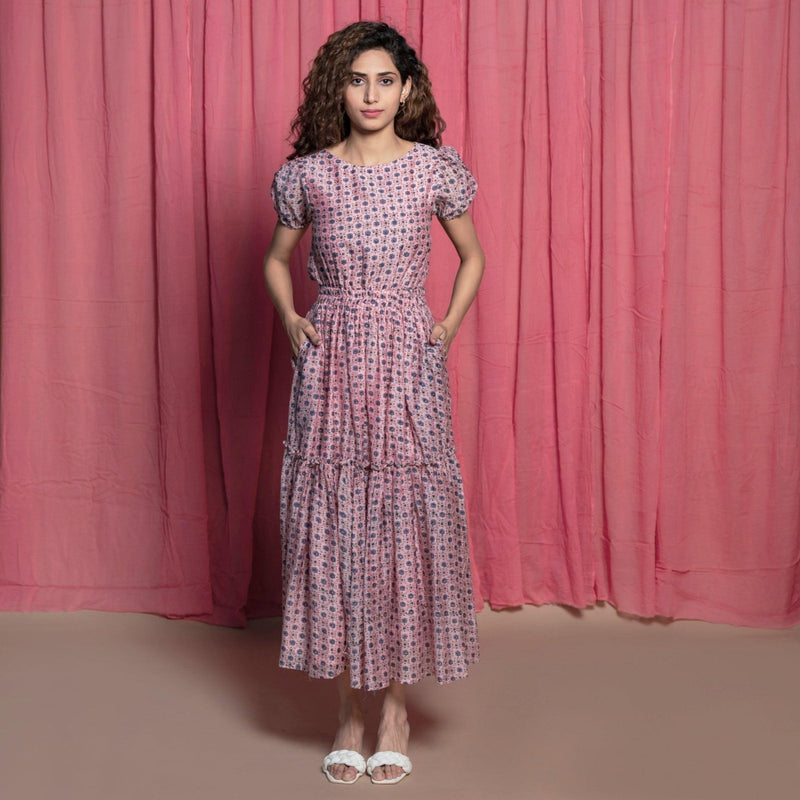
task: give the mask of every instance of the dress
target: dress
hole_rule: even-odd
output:
[[[433,214],[448,220],[466,211],[476,192],[476,182],[452,147],[435,148],[417,143],[406,155],[385,165],[354,166],[325,150],[286,162],[275,176],[271,193],[281,223],[295,229],[313,223],[308,275],[319,284],[319,296],[306,315],[322,337],[320,346],[304,342],[296,358],[281,482],[281,515],[284,616],[280,666],[304,670],[312,677],[331,679],[349,667],[352,687],[370,690],[385,688],[391,680],[409,684],[431,674],[442,684],[464,676],[478,654],[463,487],[453,442],[448,375],[442,346],[427,343],[434,320],[424,298]]]

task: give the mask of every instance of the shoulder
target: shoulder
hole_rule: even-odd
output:
[[[430,159],[436,159],[439,149],[427,144],[420,142],[416,142],[414,145],[415,153],[420,157]]]
[[[277,171],[276,177],[297,180],[312,176],[328,166],[331,160],[331,155],[325,148],[315,152],[287,160]]]
[[[463,162],[459,153],[455,148],[448,146],[443,146],[435,150],[435,166],[433,171],[434,177],[432,188],[435,213],[443,220],[447,221],[463,214],[468,208],[475,196],[477,189],[477,183],[473,175]]]
[[[271,189],[271,194],[280,222],[287,227],[297,229],[308,225],[313,215],[314,198],[316,194],[315,187],[320,181],[314,177],[320,173],[315,166],[320,160],[319,154],[315,153],[287,160],[275,173]]]
[[[321,161],[324,156],[325,151],[320,151],[288,160],[277,170],[275,177],[278,182],[287,181],[291,182],[302,178],[312,170]]]
[[[417,159],[435,166],[452,162],[455,159],[460,161],[460,157],[455,149],[449,146],[434,147],[425,143],[417,142],[414,148],[414,153]]]
[[[472,175],[462,159],[459,153],[454,147],[446,145],[436,148],[426,144],[417,143],[418,160],[425,164],[433,176],[441,182],[449,182],[458,178],[467,178],[472,179]]]
[[[421,143],[417,143],[416,148],[419,155],[423,158],[430,161],[435,164],[448,165],[459,165],[463,164],[461,157],[457,150],[453,147],[448,145],[443,145],[437,148],[427,144]]]

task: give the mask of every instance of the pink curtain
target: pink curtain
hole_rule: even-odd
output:
[[[0,6],[0,223],[2,227],[0,377],[0,609],[14,610],[90,609],[149,612],[231,625],[281,610],[277,491],[290,371],[288,348],[262,286],[260,264],[275,217],[267,193],[272,175],[289,150],[285,140],[308,63],[329,32],[359,18],[383,18],[404,30],[428,64],[448,128],[445,139],[460,150],[481,184],[473,214],[489,260],[484,285],[449,359],[458,444],[467,489],[477,597],[496,606],[559,602],[581,607],[606,599],[624,611],[776,628],[800,621],[800,2],[794,1],[623,0],[362,0],[220,0],[4,1]],[[438,231],[428,299],[442,313],[456,266],[451,249]],[[294,263],[299,307],[314,299],[301,251]]]

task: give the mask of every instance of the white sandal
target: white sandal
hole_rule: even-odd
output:
[[[350,750],[335,750],[326,755],[323,760],[322,769],[329,781],[333,783],[344,784],[350,784],[354,783],[365,773],[366,767],[364,757],[356,751]],[[328,767],[335,764],[342,764],[356,769],[357,773],[356,777],[351,780],[343,780],[334,778],[328,770]]]
[[[388,785],[397,783],[406,777],[412,770],[412,764],[407,755],[394,751],[379,751],[372,755],[366,762],[366,770],[370,777],[372,783],[377,785],[386,784]],[[384,767],[389,765],[398,766],[403,769],[403,774],[395,778],[377,781],[372,778],[373,771],[379,767]]]

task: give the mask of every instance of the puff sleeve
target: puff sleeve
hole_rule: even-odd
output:
[[[477,189],[477,182],[462,160],[459,154],[453,147],[443,146],[436,153],[438,163],[433,188],[434,213],[441,219],[447,221],[455,218],[467,211],[475,196]]]
[[[280,222],[288,228],[297,229],[306,227],[311,220],[305,189],[303,184],[302,165],[295,160],[285,163],[274,176],[271,188],[271,197]]]

